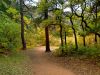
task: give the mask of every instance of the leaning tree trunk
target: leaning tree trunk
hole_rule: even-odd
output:
[[[76,32],[74,27],[73,24],[74,26],[72,19],[72,17],[70,17],[70,21],[72,26],[72,28],[74,35],[75,39],[75,43],[76,49],[75,47],[76,51],[78,49],[78,45]]]
[[[23,11],[23,0],[20,0],[20,9],[21,21],[21,34],[22,44],[24,51],[26,48],[26,44],[24,36],[24,24]]]
[[[50,48],[49,37],[49,27],[47,25],[45,28],[45,37],[46,41],[45,39],[46,45],[46,52],[50,52]],[[44,13],[45,15],[44,14],[45,19],[48,19],[48,9],[46,9]],[[49,1],[45,0],[45,4],[46,3]]]

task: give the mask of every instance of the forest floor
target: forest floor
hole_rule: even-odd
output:
[[[28,63],[29,65],[30,63],[32,74],[35,75],[100,75],[100,67],[99,67],[91,62],[89,61],[83,60],[77,59],[79,58],[69,57],[57,57],[52,55],[52,53],[47,53],[43,52],[45,51],[45,48],[43,47],[36,47],[36,48],[25,51],[25,54],[29,56],[30,60]]]

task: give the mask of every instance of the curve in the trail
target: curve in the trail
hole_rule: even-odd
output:
[[[55,63],[50,60],[47,58],[49,56],[43,51],[45,50],[44,47],[40,47],[36,48],[34,50],[28,51],[27,52],[27,53],[30,58],[32,62],[32,66],[34,73],[33,75],[75,75],[73,72],[65,68],[58,65],[58,63]]]

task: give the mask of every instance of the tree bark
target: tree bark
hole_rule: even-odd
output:
[[[49,27],[47,25],[45,28],[45,37],[46,41],[45,39],[46,45],[46,51],[44,52],[50,52],[50,48],[49,35]],[[48,19],[48,10],[47,8],[44,12],[45,16],[44,14],[44,18],[45,20]],[[49,1],[45,0],[45,4],[46,3]]]
[[[74,25],[72,19],[72,17],[70,17],[70,20],[72,27],[75,39],[75,43],[76,49],[75,47],[76,51],[78,49],[78,45],[77,38],[76,31],[73,25]]]
[[[97,35],[95,33],[95,44],[97,44]]]
[[[66,34],[66,30],[65,33],[65,45],[67,45]]]
[[[86,42],[85,39],[86,35],[83,35],[83,46],[86,46]],[[82,24],[81,22],[83,33],[85,30],[85,29],[83,25],[83,17],[82,19]]]
[[[97,26],[97,15],[98,17],[97,12],[97,4],[96,6],[95,12],[96,18],[95,25],[95,29]],[[97,34],[95,34],[95,44],[97,44]]]
[[[83,36],[83,45],[86,46],[85,36]]]
[[[45,32],[46,42],[45,40],[46,44],[46,52],[50,52],[50,48],[49,37],[49,27],[47,25],[45,28]]]
[[[60,24],[60,33],[61,43],[62,48],[63,46],[63,35],[62,26]]]
[[[63,29],[61,23],[60,26],[60,33],[61,45],[61,50],[63,54],[63,45],[64,47],[63,40]]]
[[[24,24],[23,11],[23,0],[20,0],[20,9],[21,21],[21,34],[22,44],[23,48],[21,49],[25,50],[26,48],[26,44],[24,36]]]
[[[100,33],[99,33],[95,31],[93,31],[93,29],[89,26],[88,25],[86,21],[87,20],[83,20],[83,21],[85,25],[87,31],[87,28],[91,30],[91,33],[93,33],[100,37]],[[75,11],[75,15],[78,17],[83,18],[85,17],[83,16],[78,15]]]

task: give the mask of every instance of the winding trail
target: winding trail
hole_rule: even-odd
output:
[[[44,52],[45,48],[43,47],[38,47],[33,50],[29,50],[31,51],[26,52],[28,56],[29,56],[32,61],[33,73],[33,75],[75,75],[72,71],[65,68],[61,66],[57,63],[54,63],[54,62],[49,59],[51,58],[48,58],[48,54],[49,54],[51,53],[46,53]]]

